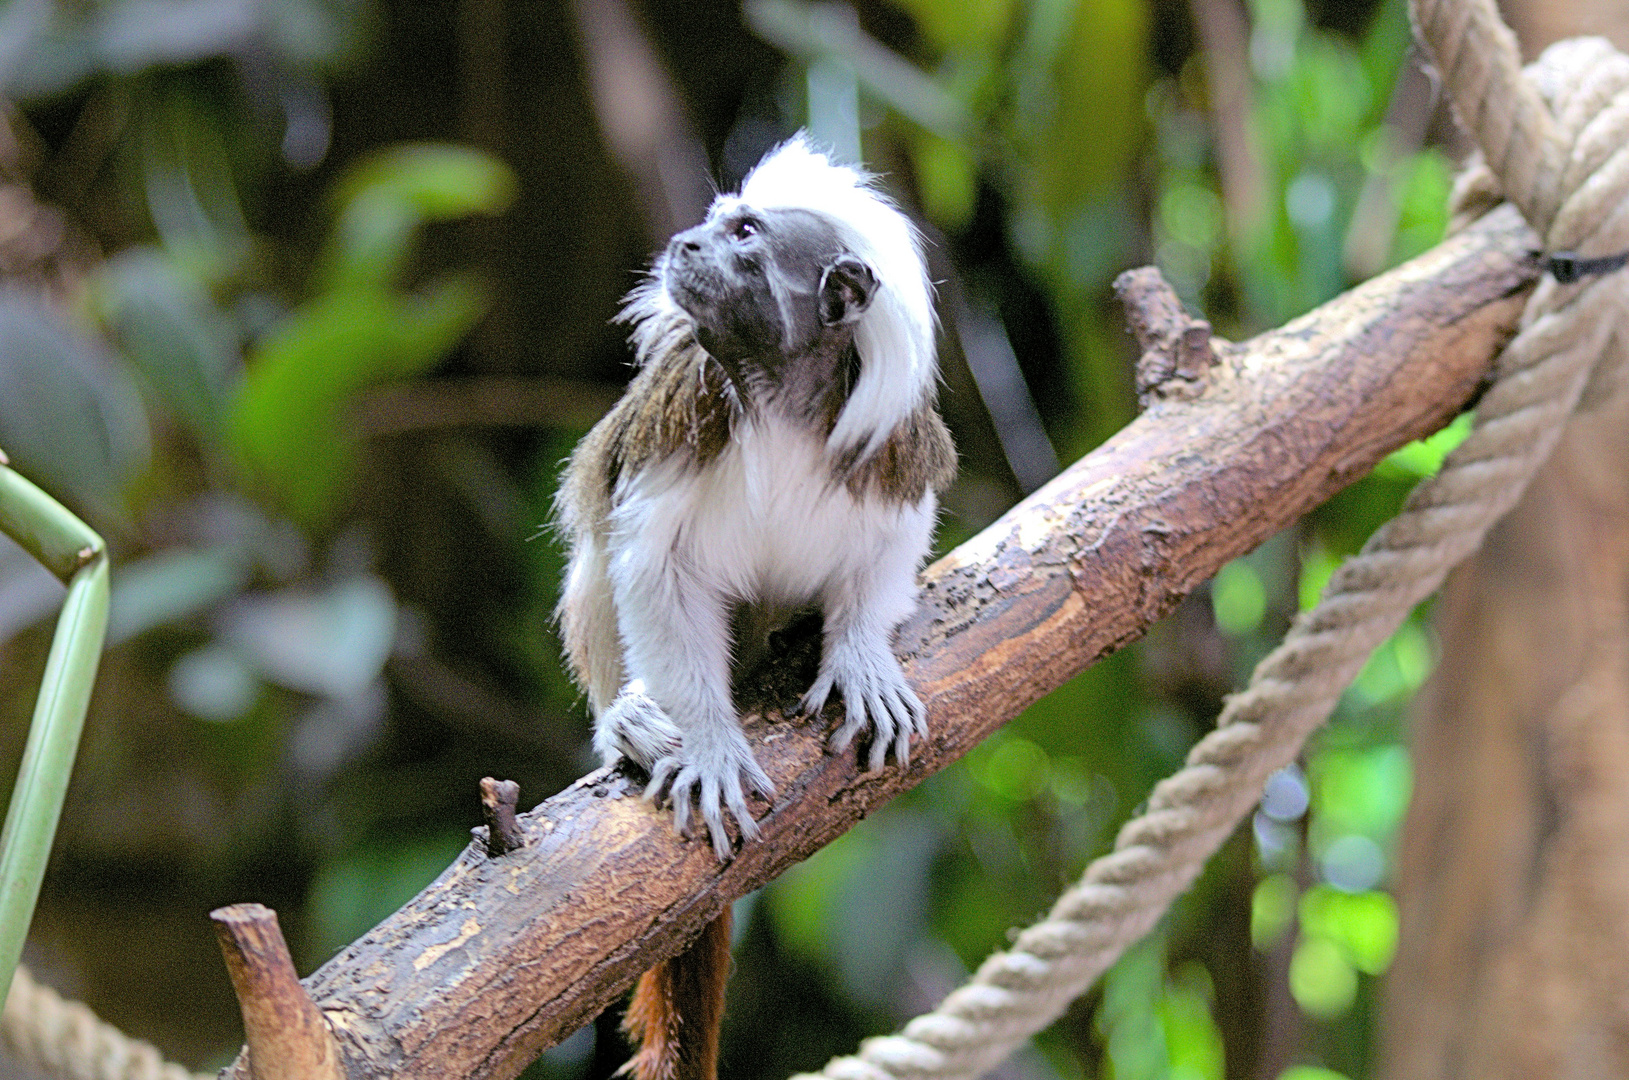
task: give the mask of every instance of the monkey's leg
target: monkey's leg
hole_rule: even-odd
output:
[[[667,788],[674,806],[676,829],[687,835],[693,798],[720,859],[728,858],[731,849],[724,823],[725,810],[735,817],[744,840],[755,837],[758,829],[745,801],[748,790],[772,800],[775,788],[755,758],[739,724],[730,695],[728,609],[726,598],[696,575],[664,545],[647,556],[648,547],[634,547],[621,555],[613,573],[618,619],[629,674],[644,685],[644,693],[681,733],[678,747],[659,755],[651,765],[646,796],[654,799]]]
[[[559,610],[566,651],[579,682],[586,689],[595,719],[594,748],[608,767],[624,755],[649,772],[660,757],[677,751],[682,737],[677,727],[646,693],[643,682],[637,679],[623,685],[622,652],[612,585],[605,551],[592,536],[582,536],[574,546]]]
[[[605,713],[623,687],[622,650],[618,633],[612,585],[608,575],[608,561],[601,543],[589,533],[574,538],[573,547],[557,612],[567,655],[575,678],[587,693],[592,711],[597,718]],[[601,749],[599,737],[600,725],[596,723],[596,749]],[[610,765],[615,757],[605,760]]]
[[[676,753],[682,744],[682,734],[676,725],[646,692],[643,680],[634,679],[624,686],[610,705],[595,718],[594,747],[605,764],[611,765],[624,755],[649,773],[653,773],[657,762],[664,757]]]
[[[835,578],[825,592],[825,630],[820,674],[801,702],[805,711],[817,716],[833,689],[840,688],[847,713],[828,743],[833,752],[842,752],[856,736],[870,728],[873,734],[867,764],[872,771],[882,768],[890,744],[901,767],[908,764],[911,733],[928,734],[925,706],[906,680],[891,647],[892,632],[916,605],[915,569],[926,550],[933,516],[931,497],[920,506],[902,511],[898,530],[887,537],[876,557]]]

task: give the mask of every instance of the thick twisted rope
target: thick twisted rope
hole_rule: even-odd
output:
[[[64,1000],[50,988],[34,981],[26,967],[18,966],[0,1020],[0,1042],[21,1062],[62,1080],[207,1080],[177,1065],[165,1062],[153,1046],[129,1037],[103,1021],[82,1003]]]
[[[1567,287],[1546,278],[1527,303],[1520,331],[1496,361],[1496,381],[1478,406],[1475,428],[1435,477],[1418,486],[1401,512],[1335,574],[1316,608],[1296,621],[1285,641],[1258,666],[1247,689],[1229,699],[1215,729],[1193,748],[1184,769],[1156,786],[1146,811],[1122,828],[1113,852],[1095,861],[1043,920],[1022,932],[1011,949],[991,956],[966,985],[895,1035],[867,1040],[857,1055],[835,1059],[818,1075],[835,1080],[977,1077],[1054,1019],[1156,921],[1258,800],[1267,776],[1292,761],[1370,655],[1512,507],[1556,443],[1599,357],[1620,351],[1611,323],[1625,311],[1627,273]],[[1562,43],[1524,75],[1514,41],[1489,0],[1413,0],[1415,22],[1437,56],[1457,109],[1480,142],[1485,165],[1460,189],[1467,202],[1492,191],[1493,178],[1552,250],[1606,255],[1629,247],[1629,60],[1601,41]]]

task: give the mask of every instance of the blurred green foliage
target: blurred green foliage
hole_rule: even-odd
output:
[[[1122,65],[1146,13],[1104,20],[1111,30],[1096,50],[1098,87],[1080,97],[1089,119],[1077,120],[1067,100],[1019,118],[1045,117],[1062,154],[1095,154],[1126,162],[1121,105],[1145,101],[1151,186],[1146,243],[1180,294],[1217,324],[1242,332],[1277,325],[1336,294],[1350,283],[1342,259],[1347,228],[1381,229],[1391,237],[1386,264],[1415,255],[1442,237],[1449,170],[1441,154],[1400,146],[1385,118],[1409,40],[1404,4],[1376,4],[1365,32],[1356,39],[1312,24],[1300,0],[1261,0],[1250,5],[1249,57],[1254,102],[1244,131],[1218,131],[1208,110],[1207,55],[1195,52],[1141,95],[1126,94],[1141,70]],[[1355,1076],[1366,1057],[1337,1050],[1373,1038],[1319,1038],[1318,1027],[1345,1023],[1360,992],[1374,991],[1358,977],[1383,974],[1396,944],[1396,910],[1382,886],[1408,794],[1408,761],[1397,730],[1401,707],[1431,670],[1429,634],[1416,618],[1379,650],[1342,706],[1336,724],[1308,756],[1300,806],[1287,821],[1258,817],[1258,880],[1249,914],[1252,940],[1305,1017],[1300,1057],[1325,1044]],[[999,162],[1013,202],[1011,241],[1074,321],[1063,328],[1077,394],[1111,428],[1125,416],[1123,360],[1103,361],[1102,332],[1071,283],[1101,281],[1136,236],[1103,221],[1105,206],[1129,207],[1132,169],[1096,169],[1089,157],[1072,160],[1066,186],[1049,179],[1056,156],[1023,154],[1023,122],[1007,144],[970,139],[958,149],[939,136],[919,136],[915,158],[926,208],[945,228],[961,228],[971,213],[966,161]],[[1153,778],[1125,775],[1127,760],[1172,765],[1205,716],[1179,710],[1135,671],[1113,691],[1096,671],[1053,695],[969,757],[965,766],[985,788],[1018,805],[1042,793],[1058,739],[1069,737],[1073,770],[1101,780],[1107,795],[1090,843],[1069,853],[1070,870],[1104,843]],[[1309,522],[1296,538],[1225,566],[1209,589],[1212,610],[1239,680],[1282,632],[1288,615],[1311,606],[1339,560],[1396,509],[1410,484],[1434,471],[1468,427],[1463,421],[1433,439],[1407,448]],[[1220,915],[1185,905],[1172,918],[1168,933],[1130,953],[1106,979],[1096,1021],[1104,1075],[1210,1075],[1207,1055],[1179,1048],[1179,1031],[1202,1030],[1221,1047],[1211,995],[1168,983],[1161,955],[1181,956],[1185,936],[1204,937]],[[1228,139],[1254,159],[1261,189],[1250,217],[1229,221],[1217,144]],[[972,27],[996,9],[963,20],[964,39],[929,5],[919,5],[923,27],[944,47],[949,85],[963,85],[962,67],[988,72],[995,64],[970,62]],[[979,916],[993,929],[1001,922],[988,879],[1035,870],[986,861],[968,888],[987,898],[984,910],[953,904],[954,940]],[[1373,184],[1390,204],[1377,222],[1353,223],[1361,191]],[[1027,42],[1066,39],[1041,20],[1056,7],[1037,5]],[[1114,701],[1120,716],[1098,720],[1089,706],[1064,718],[1074,694],[1092,703]],[[1075,418],[1076,434],[1058,438],[1071,450],[1102,435],[1090,418]],[[1026,99],[1021,76],[1011,92],[969,96],[972,104]],[[1165,745],[1126,745],[1128,728]],[[1021,920],[1023,900],[1005,908],[1008,920]],[[1253,1075],[1249,1065],[1234,1061],[1229,1075]],[[1073,1028],[1042,1037],[1079,1040]]]
[[[356,439],[342,424],[343,411],[358,391],[377,383],[398,381],[428,371],[466,334],[485,310],[486,300],[478,284],[462,274],[423,284],[412,296],[396,294],[414,236],[427,222],[502,211],[513,201],[516,180],[506,166],[487,155],[464,148],[422,145],[396,148],[360,164],[340,182],[340,209],[317,284],[317,295],[260,339],[248,358],[247,375],[231,404],[230,428],[233,444],[248,471],[265,483],[295,520],[310,527],[324,523],[355,473]]]
[[[1209,974],[1201,964],[1190,961],[1167,976],[1163,935],[1155,934],[1129,951],[1104,980],[1102,1003],[1097,1011],[1096,1026],[1105,1043],[1106,1060],[1102,1075],[1108,1080],[1220,1080],[1225,1075],[1223,1043],[1210,1014],[1214,993]]]
[[[530,804],[590,766],[585,708],[563,671],[550,621],[563,561],[547,522],[559,464],[583,431],[583,408],[627,378],[627,349],[610,318],[654,246],[647,192],[609,148],[628,103],[594,98],[580,8],[278,2],[246,22],[236,6],[113,0],[85,9],[17,0],[0,14],[0,85],[16,101],[19,154],[0,155],[0,215],[15,203],[67,223],[56,246],[0,281],[0,447],[111,536],[117,559],[110,654],[41,918],[59,929],[87,902],[105,922],[252,898],[278,906],[305,970],[326,959],[433,878],[466,840],[480,775],[515,776]],[[1409,39],[1403,0],[1309,9],[1299,0],[1252,0],[1245,56],[1211,56],[1187,5],[1171,0],[864,0],[857,31],[913,67],[935,109],[909,104],[898,70],[849,70],[860,93],[860,145],[900,198],[923,212],[948,297],[963,296],[1009,340],[1048,440],[1066,462],[1097,444],[1133,414],[1130,344],[1107,286],[1120,269],[1155,261],[1188,304],[1233,337],[1280,324],[1351,285],[1351,236],[1381,247],[1375,269],[1421,252],[1442,236],[1449,165],[1387,123]],[[1232,565],[1149,636],[1049,694],[982,746],[743,904],[723,1068],[743,1080],[810,1069],[933,1004],[1082,872],[1334,571],[1464,433],[1464,422],[1400,452],[1292,530]],[[1430,630],[1417,617],[1380,649],[1299,765],[1274,778],[1261,809],[1185,900],[1084,999],[1006,1068],[1012,1080],[1259,1077],[1265,1062],[1296,1063],[1270,1080],[1371,1076],[1375,982],[1396,949],[1397,909],[1386,891],[1411,780],[1401,714],[1435,662]],[[648,0],[638,12],[722,184],[807,118],[806,65],[756,39],[734,3]],[[97,1008],[194,1064],[220,1064],[239,1038],[224,978],[175,1008],[134,1009],[117,994],[186,955],[217,971],[208,925],[187,914],[178,933],[110,961],[62,928],[41,937],[42,954],[77,972]],[[1022,494],[980,391],[949,362],[943,402],[964,460],[940,530],[942,546],[974,534]],[[52,593],[0,549],[0,734],[10,730]],[[528,1076],[599,1080],[622,1060],[613,1017],[544,1056]],[[1213,63],[1243,63],[1250,107],[1229,121],[1210,98]],[[1251,187],[1224,186],[1223,148],[1250,163]],[[501,417],[457,405],[470,386],[513,408]]]

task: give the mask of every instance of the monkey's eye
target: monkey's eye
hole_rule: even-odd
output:
[[[744,241],[758,234],[762,230],[759,222],[752,218],[746,217],[738,220],[730,227],[729,234],[732,238],[738,241]]]

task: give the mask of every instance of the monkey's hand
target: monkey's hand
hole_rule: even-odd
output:
[[[882,635],[846,634],[828,643],[819,676],[801,701],[804,712],[817,717],[834,688],[840,688],[847,714],[829,740],[831,752],[842,753],[856,736],[871,728],[872,734],[867,767],[873,771],[882,769],[890,745],[901,767],[909,763],[911,733],[928,736],[926,708],[905,679],[899,663]]]
[[[724,819],[726,807],[736,821],[744,841],[754,839],[759,831],[746,802],[746,793],[753,792],[772,802],[776,788],[755,758],[733,715],[697,725],[686,731],[677,749],[660,757],[650,769],[651,777],[644,796],[655,801],[666,789],[674,808],[675,828],[681,835],[690,836],[690,818],[693,798],[709,834],[715,853],[722,862],[732,853]]]

